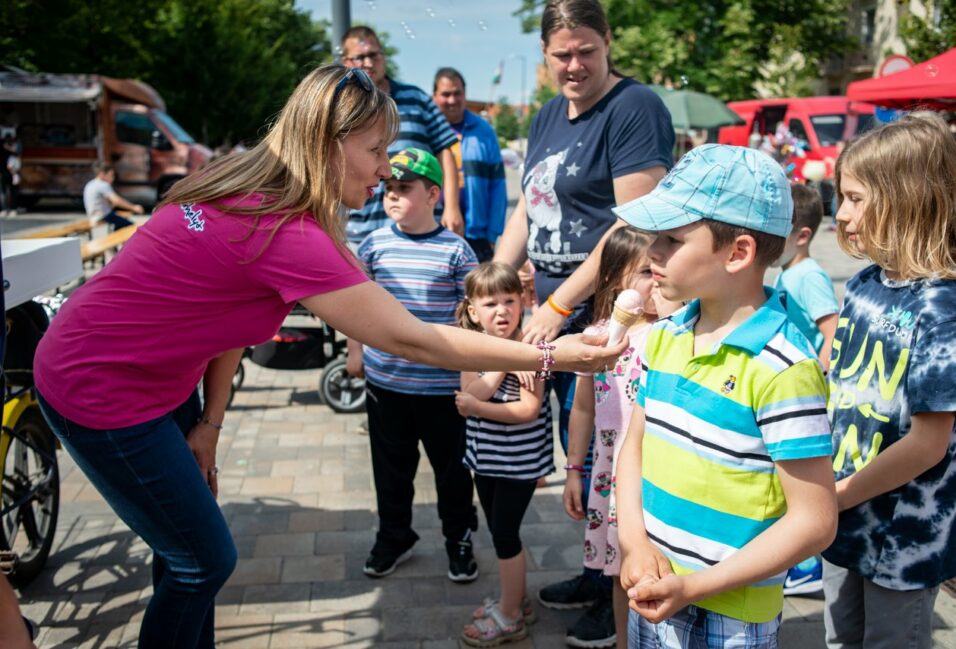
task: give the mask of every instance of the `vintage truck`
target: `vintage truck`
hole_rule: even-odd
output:
[[[20,205],[28,206],[43,197],[81,197],[84,185],[93,177],[92,162],[101,161],[113,164],[116,172],[115,189],[129,200],[148,205],[155,203],[173,183],[206,163],[212,154],[208,148],[196,142],[165,110],[165,102],[154,89],[142,81],[93,75],[35,74],[8,68],[0,72],[0,135],[14,134],[22,148]]]

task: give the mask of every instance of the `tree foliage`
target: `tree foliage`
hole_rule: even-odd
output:
[[[493,120],[492,125],[500,140],[506,142],[517,139],[521,132],[521,122],[520,118],[516,113],[515,108],[508,103],[506,98],[502,97],[499,101],[497,106],[498,110]]]
[[[687,0],[602,0],[613,34],[612,55],[617,68],[644,82],[669,84],[709,93],[730,100],[754,97],[761,91],[781,95],[804,94],[810,91],[809,81],[819,78],[821,67],[829,56],[845,51],[849,44],[846,34],[847,0],[720,0],[704,3]],[[521,17],[526,32],[540,28],[540,12],[545,0],[520,0],[521,4],[515,14]]]
[[[900,30],[901,36],[906,44],[908,54],[914,61],[921,62],[934,57],[956,46],[956,0],[937,0],[924,2],[927,15],[925,19],[912,14],[906,16],[901,23]]]
[[[315,65],[332,60],[325,22],[314,22],[307,13],[294,7],[293,0],[49,0],[4,0],[0,5],[0,62],[38,72],[67,73],[93,73],[122,78],[138,78],[154,86],[166,101],[170,114],[198,139],[212,145],[258,139],[270,118],[279,110],[299,80]]]

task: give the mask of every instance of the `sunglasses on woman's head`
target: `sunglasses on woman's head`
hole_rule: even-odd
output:
[[[355,80],[362,89],[367,92],[372,92],[374,88],[374,84],[368,75],[364,70],[357,68],[349,68],[343,77],[338,81],[334,90],[333,98],[337,97],[339,93],[351,80]]]

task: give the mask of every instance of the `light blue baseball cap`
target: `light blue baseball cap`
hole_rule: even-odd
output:
[[[682,227],[704,218],[787,238],[792,228],[793,204],[789,182],[780,164],[764,153],[750,148],[716,144],[706,144],[693,149],[682,157],[674,167],[650,193],[612,209],[622,219],[636,228],[647,231],[659,231]]]

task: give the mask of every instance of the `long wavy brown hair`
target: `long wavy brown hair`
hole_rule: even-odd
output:
[[[268,214],[281,214],[259,254],[267,247],[279,229],[291,220],[302,217],[313,218],[343,252],[347,250],[344,232],[345,221],[339,212],[342,189],[341,183],[347,172],[347,162],[341,154],[341,144],[348,135],[370,129],[384,118],[387,141],[391,141],[398,132],[399,116],[393,100],[372,84],[370,90],[352,78],[336,93],[336,86],[349,71],[342,65],[326,65],[313,70],[299,84],[260,143],[248,151],[227,155],[174,185],[161,204],[202,202],[221,206],[224,198],[244,199],[254,194],[263,194],[264,200],[252,207],[228,206],[225,213],[250,219],[249,237],[255,232],[262,217]],[[333,169],[333,159],[339,160],[340,169]]]
[[[844,223],[839,223],[838,242],[845,253],[858,258],[868,257],[881,268],[898,274],[901,279],[932,278],[956,278],[956,143],[944,120],[935,113],[916,112],[868,133],[847,145],[837,161],[835,175],[838,193],[843,176],[850,175],[863,185],[867,193],[857,235],[866,250],[865,256],[848,240]]]

